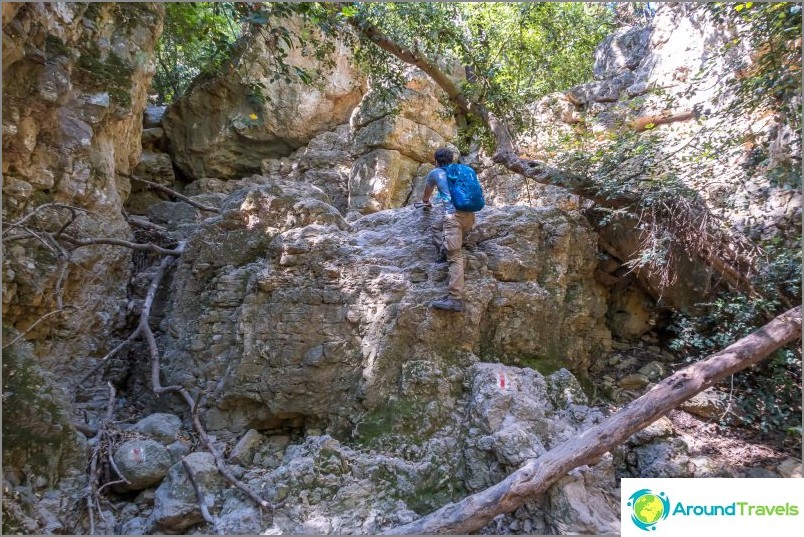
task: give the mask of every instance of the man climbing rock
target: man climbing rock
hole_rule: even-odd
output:
[[[432,302],[431,306],[437,309],[460,312],[464,309],[463,301],[464,287],[464,262],[462,247],[466,236],[475,224],[474,212],[483,207],[484,203],[481,189],[474,171],[466,165],[453,164],[454,154],[450,148],[439,148],[434,155],[436,167],[426,177],[422,202],[426,208],[434,208],[430,213],[432,234],[436,247],[437,262],[447,261],[449,274],[448,294],[445,298]],[[434,197],[435,207],[430,203],[430,198],[436,188],[439,193]]]

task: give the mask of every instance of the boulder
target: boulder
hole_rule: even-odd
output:
[[[549,371],[565,366],[583,376],[596,353],[610,343],[603,321],[605,296],[593,278],[595,238],[583,220],[554,209],[520,207],[489,208],[479,213],[466,250],[466,312],[453,316],[431,309],[428,304],[446,290],[446,265],[434,265],[428,215],[412,208],[381,211],[347,224],[318,189],[304,184],[278,181],[234,194],[224,203],[222,215],[206,221],[190,238],[177,270],[168,318],[168,337],[163,368],[170,382],[185,382],[190,374],[199,387],[209,387],[213,406],[207,416],[208,427],[238,431],[274,427],[300,419],[337,429],[367,410],[388,405],[406,361],[430,360],[444,372],[472,361],[471,354]],[[529,326],[552,326],[551,330],[529,330]]]
[[[120,445],[114,452],[114,460],[123,477],[130,482],[125,484],[126,490],[140,490],[150,487],[163,479],[171,465],[171,457],[166,447],[160,443],[153,440],[130,440]]]
[[[165,444],[169,444],[176,441],[182,423],[180,418],[174,414],[158,413],[154,413],[138,421],[131,429],[135,431]]]
[[[170,467],[162,484],[157,488],[154,500],[154,508],[148,520],[162,529],[176,532],[180,532],[196,524],[203,522],[203,516],[201,512],[195,490],[182,463],[178,462]],[[204,493],[204,500],[208,508],[213,508],[216,503],[216,492],[224,487],[224,479],[218,472],[214,458],[209,452],[196,452],[188,455],[183,459],[188,465],[196,482]]]
[[[400,207],[405,205],[411,197],[415,177],[420,165],[418,161],[405,156],[397,150],[378,149],[370,152],[357,159],[352,166],[349,179],[349,210],[354,210],[366,214],[391,207]]]
[[[321,72],[314,84],[274,79],[275,69],[270,60],[273,56],[262,34],[258,32],[249,38],[237,67],[225,76],[196,85],[166,110],[162,123],[175,165],[189,178],[215,177],[223,179],[236,179],[259,171],[262,159],[286,156],[306,144],[316,135],[345,123],[363,95],[363,83],[352,60],[351,53],[342,42],[332,42],[335,65],[331,68],[302,52],[303,46],[284,50],[287,54],[284,60],[290,66]],[[283,20],[284,24],[301,32],[302,24],[297,20]]]

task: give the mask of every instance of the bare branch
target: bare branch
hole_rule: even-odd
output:
[[[110,358],[116,354],[126,346],[136,339],[140,332],[139,326],[129,337],[118,345],[108,353],[104,357],[100,359],[99,363],[75,385],[79,387],[102,367],[106,362]]]
[[[3,233],[3,237],[13,228],[21,227],[28,220],[38,214],[41,210],[50,208],[63,209],[69,210],[73,216],[70,222],[75,219],[75,211],[81,211],[85,213],[90,213],[87,209],[75,206],[58,203],[47,203],[37,206],[17,222],[6,224],[8,227]]]
[[[802,308],[798,306],[781,315],[763,327],[707,359],[677,372],[656,385],[652,389],[600,424],[555,447],[540,457],[531,461],[499,483],[483,491],[472,495],[457,503],[447,505],[431,514],[409,524],[388,530],[384,534],[471,534],[484,526],[497,515],[513,511],[526,502],[541,494],[573,468],[586,464],[594,464],[602,455],[618,446],[631,436],[688,399],[724,378],[761,361],[778,349],[801,338]]]
[[[176,257],[180,256],[183,252],[183,247],[178,247],[174,250],[163,248],[150,242],[146,244],[138,243],[134,243],[120,239],[110,238],[103,238],[81,239],[65,235],[66,240],[77,247],[93,245],[107,245],[120,246],[141,251],[152,251],[159,254]]]
[[[16,337],[10,342],[3,346],[2,349],[3,350],[13,345],[25,336],[39,324],[46,319],[52,316],[63,312],[67,309],[73,309],[68,306],[68,308],[62,309],[58,309],[50,312],[44,315],[38,319],[23,332]]]
[[[199,209],[211,212],[218,213],[221,211],[216,207],[209,206],[198,202],[163,185],[137,177],[133,175],[121,173],[121,175],[135,181],[145,184],[150,187],[165,192]]]
[[[214,517],[210,514],[202,491],[194,476],[190,467],[185,458],[182,458],[182,464],[195,491],[200,510],[205,521],[214,526],[216,522]]]
[[[98,465],[101,453],[101,440],[105,433],[105,429],[111,421],[113,415],[116,392],[114,387],[111,383],[107,383],[109,390],[109,397],[106,414],[104,418],[100,423],[95,436],[88,441],[89,446],[93,448],[92,454],[90,460],[88,481],[85,493],[90,527],[89,534],[94,536],[95,530],[94,510],[97,505],[98,512],[102,519],[104,519],[100,505],[99,494],[100,491],[97,486],[99,478],[99,470]]]
[[[165,257],[161,263],[151,282],[141,311],[138,332],[144,336],[149,348],[151,368],[151,382],[153,391],[158,395],[169,393],[177,393],[182,397],[188,408],[197,410],[193,397],[185,387],[179,385],[167,386],[162,386],[160,378],[161,371],[160,360],[160,354],[154,334],[149,325],[149,315],[159,286],[167,271],[174,261],[173,257]],[[192,415],[194,428],[207,449],[214,457],[217,469],[223,477],[243,492],[256,503],[262,507],[276,507],[262,498],[248,486],[235,477],[227,467],[222,456],[212,442],[201,423],[196,411],[192,411]],[[177,249],[184,249],[184,242],[182,242]]]

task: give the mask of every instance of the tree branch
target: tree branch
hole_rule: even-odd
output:
[[[486,107],[479,103],[467,99],[458,85],[450,78],[434,63],[419,54],[401,46],[385,35],[380,29],[373,25],[355,18],[350,18],[349,23],[366,38],[383,50],[395,56],[401,60],[420,69],[432,78],[435,83],[445,91],[452,102],[462,111],[480,118],[489,128],[494,135],[497,143],[496,153],[505,152],[514,152],[515,148],[513,138],[506,124]]]
[[[210,513],[206,504],[205,498],[203,493],[193,474],[191,469],[185,458],[182,458],[182,464],[195,491],[197,500],[199,504],[200,510],[205,521],[214,527],[216,522],[214,517]]]
[[[128,174],[117,172],[122,176],[144,184],[152,188],[165,192],[199,209],[211,212],[218,213],[221,211],[216,207],[210,206],[197,202],[186,196],[177,192],[169,187]]]
[[[149,251],[168,256],[178,257],[183,253],[183,249],[178,248],[174,249],[169,249],[163,248],[150,242],[146,244],[140,243],[134,243],[120,239],[112,238],[103,238],[81,239],[66,235],[64,235],[65,239],[76,247],[80,247],[92,245],[107,245],[120,246],[141,251]]]
[[[171,257],[164,258],[152,280],[141,313],[138,331],[144,336],[149,348],[151,368],[151,382],[153,391],[158,395],[169,393],[177,393],[182,397],[192,414],[194,428],[207,449],[214,457],[218,470],[222,476],[239,489],[260,506],[268,508],[275,507],[234,476],[231,471],[227,468],[222,456],[212,442],[200,421],[197,414],[195,402],[189,392],[185,387],[177,385],[169,386],[162,386],[160,378],[161,369],[160,362],[160,355],[155,336],[149,325],[149,316],[157,291],[162,279],[170,266],[175,260]],[[184,242],[178,247],[183,250]]]
[[[548,488],[572,469],[585,464],[594,464],[602,455],[618,446],[631,436],[688,399],[724,378],[761,361],[773,352],[801,338],[802,308],[798,306],[779,316],[765,326],[705,360],[677,372],[656,385],[648,392],[600,424],[555,447],[540,457],[529,462],[499,483],[483,491],[472,495],[457,503],[447,505],[431,514],[409,524],[388,530],[383,534],[469,534],[477,531],[499,514],[511,512],[536,496],[545,493]]]
[[[536,160],[523,158],[518,153],[511,132],[504,121],[480,103],[467,98],[459,86],[433,62],[424,57],[420,53],[401,46],[371,23],[354,18],[349,18],[349,24],[366,39],[385,51],[406,63],[420,68],[445,92],[458,109],[483,121],[495,138],[496,146],[492,160],[510,170],[538,183],[562,187],[603,207],[614,209],[639,206],[640,193],[623,190],[616,193],[602,193],[599,185],[588,175],[580,175],[556,168]],[[693,244],[680,240],[680,246],[689,250],[702,262],[719,272],[725,269],[724,279],[739,290],[751,294],[756,292],[745,275],[738,275],[728,272],[729,264],[722,259],[722,254],[702,251]],[[690,119],[695,115],[691,110],[676,113],[668,112],[636,119],[630,126],[637,131],[644,130],[651,124],[661,124]],[[706,207],[702,205],[701,209],[707,213]],[[707,228],[706,237],[712,231]],[[338,9],[336,3],[331,9]]]

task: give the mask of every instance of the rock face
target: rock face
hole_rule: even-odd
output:
[[[141,126],[146,90],[154,70],[148,58],[161,31],[161,5],[45,4],[23,4],[12,19],[3,19],[3,205],[5,222],[15,222],[43,204],[62,204],[78,207],[70,231],[73,235],[128,238],[131,232],[120,211],[130,187],[128,181],[115,173],[129,173],[139,159]],[[55,252],[35,241],[15,241],[4,255],[3,308],[5,323],[24,330],[38,318],[60,307],[59,303],[81,307],[84,314],[55,316],[37,326],[27,339],[36,341],[38,355],[56,357],[48,366],[61,369],[77,365],[61,356],[86,356],[102,350],[125,290],[130,252],[119,248],[96,246],[75,251],[63,275]],[[69,219],[68,209],[42,208],[34,222],[53,232]],[[45,343],[45,337],[59,331],[62,335]]]
[[[235,179],[259,171],[262,159],[285,156],[305,145],[316,135],[347,122],[350,114],[361,98],[363,83],[353,64],[350,51],[340,42],[333,43],[335,63],[333,69],[300,52],[301,46],[287,50],[286,62],[293,67],[322,70],[322,77],[311,85],[272,79],[276,68],[269,62],[273,56],[262,33],[255,33],[246,44],[237,67],[225,77],[198,83],[167,110],[163,119],[163,126],[169,142],[170,153],[179,169],[190,179],[209,177]],[[300,30],[300,22],[286,21]]]
[[[555,209],[505,207],[478,212],[478,224],[468,239],[466,313],[457,316],[431,310],[428,302],[445,294],[446,266],[433,263],[434,250],[428,233],[429,215],[413,208],[379,212],[348,224],[314,186],[280,181],[235,193],[224,202],[222,216],[208,220],[190,239],[176,275],[170,311],[165,369],[171,371],[170,382],[190,382],[213,389],[216,407],[207,417],[211,429],[271,428],[291,419],[311,420],[337,430],[362,411],[387,405],[407,361],[430,360],[445,370],[472,355],[549,370],[565,365],[583,376],[597,352],[607,347],[608,331],[603,327],[604,295],[592,278],[595,238],[582,221]],[[549,331],[530,328],[550,325]]]
[[[421,194],[422,177],[432,168],[434,150],[453,142],[457,134],[456,123],[438,99],[436,88],[423,72],[413,68],[406,73],[406,86],[393,98],[382,100],[371,87],[353,109],[349,123],[343,118],[342,124],[305,121],[305,144],[287,143],[288,151],[271,151],[271,143],[261,143],[259,147],[253,147],[241,136],[222,135],[206,149],[191,150],[191,145],[174,141],[186,128],[187,136],[204,137],[203,128],[188,129],[184,112],[194,101],[196,95],[217,84],[233,84],[229,78],[211,82],[194,90],[183,100],[172,107],[163,120],[175,161],[220,160],[230,167],[232,162],[248,163],[231,170],[204,168],[206,176],[192,171],[191,178],[199,178],[187,189],[192,193],[232,192],[248,183],[263,180],[242,177],[257,171],[271,179],[300,181],[320,187],[327,195],[331,204],[344,214],[351,212],[366,214],[410,203],[416,193]],[[227,104],[215,105],[218,101],[206,96],[198,98],[198,122],[206,121],[211,113],[200,109],[210,103],[225,110]],[[309,99],[313,88],[299,85],[299,98]],[[270,101],[275,108],[295,105],[292,99],[287,104],[274,100]],[[283,126],[276,131],[284,136],[288,131]],[[248,152],[232,161],[232,155]]]
[[[266,437],[250,429],[237,445],[249,444],[253,465],[242,461],[248,467],[241,479],[280,507],[273,510],[271,522],[261,522],[258,508],[239,495],[223,491],[204,464],[211,465],[209,457],[199,452],[186,457],[205,492],[205,503],[217,517],[212,531],[227,534],[375,534],[410,521],[501,479],[520,464],[602,420],[602,413],[589,407],[578,382],[564,369],[545,377],[534,370],[487,363],[476,364],[459,373],[464,388],[451,393],[443,387],[449,383],[424,360],[410,366],[402,383],[407,402],[437,401],[453,409],[426,440],[414,442],[412,437],[381,452],[369,451],[323,434],[288,444],[279,437]],[[610,457],[597,465],[573,472],[552,489],[545,501],[532,501],[514,513],[496,519],[487,529],[501,533],[619,533],[619,501],[612,492],[616,482]],[[175,533],[202,519],[193,490],[177,464],[156,492],[155,508],[151,520],[160,529]],[[408,431],[421,433],[427,428],[421,420]],[[499,382],[501,376],[507,381],[502,388]],[[387,432],[383,437],[387,441],[393,433]]]
[[[21,331],[32,345],[28,361],[13,373],[39,379],[33,392],[14,390],[3,403],[3,425],[23,431],[32,426],[36,433],[27,442],[27,459],[22,464],[4,445],[3,464],[10,472],[21,471],[24,487],[43,478],[52,484],[75,468],[83,473],[86,461],[73,458],[75,432],[67,418],[74,385],[94,365],[89,358],[102,356],[112,345],[110,334],[124,311],[131,253],[127,250],[109,246],[90,246],[67,253],[45,240],[31,239],[22,227],[10,228],[18,221],[40,235],[54,233],[73,220],[65,232],[79,238],[96,237],[130,238],[131,230],[120,212],[131,185],[118,173],[130,173],[139,158],[145,93],[153,73],[152,53],[162,27],[163,8],[159,4],[35,3],[3,4],[3,218],[5,224],[3,266],[3,308],[4,342],[13,340]],[[27,413],[12,413],[13,408],[41,408],[43,413],[32,421]],[[3,355],[24,352],[14,348],[5,350]]]
[[[424,73],[415,68],[406,72],[406,85],[394,99],[382,99],[379,91],[370,88],[350,120],[354,140],[352,151],[358,157],[352,166],[349,179],[349,210],[366,214],[388,208],[406,205],[416,187],[416,179],[421,177],[432,168],[434,151],[453,141],[457,135],[457,126],[445,106],[439,101],[436,88]],[[421,167],[425,162],[430,167]]]
[[[776,181],[767,170],[778,162],[794,162],[800,152],[800,137],[790,136],[790,128],[776,118],[767,121],[747,116],[735,118],[725,114],[735,94],[729,84],[736,70],[743,69],[755,51],[725,44],[734,35],[699,7],[691,4],[661,5],[649,27],[623,29],[606,39],[597,50],[593,81],[547,97],[529,107],[534,117],[528,150],[549,160],[570,149],[562,149],[561,137],[573,137],[577,127],[603,138],[626,128],[643,129],[651,123],[656,124],[639,137],[661,139],[660,164],[673,168],[683,183],[699,192],[713,214],[754,238],[784,235],[780,230],[801,228],[801,202],[799,193]],[[641,268],[632,271],[640,285],[659,306],[688,307],[700,301],[714,283],[712,273],[682,254],[673,261],[673,270],[679,277],[666,288],[658,275]],[[615,219],[599,229],[601,247],[616,260],[627,261],[643,248],[633,222]],[[633,338],[650,329],[649,315],[639,299],[633,299],[630,307],[622,303],[609,306],[621,312],[611,328],[621,336]],[[722,144],[714,153],[706,151],[698,141],[702,133],[722,133],[722,140],[738,140],[748,131],[755,137],[751,143]],[[619,170],[624,177],[647,179],[646,170],[653,173],[657,168],[649,164],[633,175],[641,164],[634,158]],[[639,294],[634,286],[625,292]]]

